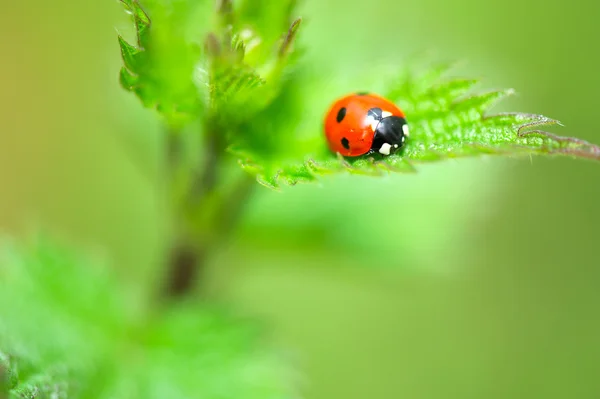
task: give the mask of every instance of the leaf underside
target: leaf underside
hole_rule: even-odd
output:
[[[557,136],[539,129],[545,126],[561,124],[557,121],[540,115],[517,113],[486,114],[489,109],[498,102],[513,94],[513,90],[498,90],[469,95],[470,90],[478,83],[474,80],[460,79],[442,79],[446,69],[439,67],[420,76],[406,77],[397,85],[383,95],[400,106],[406,113],[411,135],[400,152],[386,157],[375,155],[352,158],[345,158],[326,149],[324,132],[315,132],[312,140],[320,149],[299,159],[277,159],[258,156],[240,146],[232,146],[232,152],[238,156],[241,166],[256,177],[259,183],[271,188],[317,180],[320,175],[342,172],[371,175],[379,175],[389,172],[414,172],[416,164],[454,158],[483,155],[521,155],[528,154],[561,155],[600,160],[600,147],[582,140]],[[293,137],[287,136],[288,145],[293,147]]]

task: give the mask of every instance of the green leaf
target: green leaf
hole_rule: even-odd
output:
[[[0,351],[0,378],[4,379],[0,383],[0,398],[55,398],[60,399],[68,397],[68,385],[67,381],[68,377],[63,370],[57,369],[47,369],[41,374],[35,374],[35,367],[21,360],[15,358],[11,358]]]
[[[236,22],[238,30],[249,29],[253,31],[267,43],[273,43],[282,38],[282,33],[286,32],[296,18],[293,14],[296,6],[297,0],[286,0],[274,2],[270,0],[240,0],[233,2],[236,15],[238,17]]]
[[[384,157],[376,155],[354,158],[344,158],[329,151],[326,147],[325,139],[320,120],[313,123],[301,123],[296,119],[296,124],[290,124],[294,106],[298,107],[298,100],[283,96],[276,101],[281,109],[278,113],[288,113],[288,118],[271,118],[271,124],[263,132],[250,130],[252,139],[235,140],[229,150],[237,156],[242,167],[255,176],[260,183],[273,189],[285,184],[314,181],[322,174],[345,172],[357,174],[379,175],[389,172],[414,172],[416,164],[460,157],[484,155],[521,155],[525,154],[562,155],[600,160],[600,147],[582,140],[557,136],[538,129],[559,123],[555,120],[539,115],[512,113],[488,115],[489,109],[498,102],[513,94],[514,90],[499,90],[467,95],[477,81],[466,79],[451,79],[445,80],[441,77],[446,67],[433,68],[419,77],[406,72],[397,83],[381,94],[396,102],[406,113],[410,128],[410,136],[400,153]],[[304,132],[305,126],[311,126],[314,131]],[[270,109],[271,114],[277,111]]]
[[[113,291],[112,281],[107,277],[106,272],[98,263],[83,259],[41,238],[26,246],[3,242],[0,251],[0,352],[11,377],[8,386],[12,398],[33,397],[33,391],[44,397],[65,397],[67,390],[80,390],[74,385],[82,384],[93,375],[94,364],[100,364],[105,354],[112,345],[112,340],[120,331],[120,326],[129,306],[123,303]]]
[[[253,3],[235,2],[235,9],[230,1],[222,1],[217,8],[224,19],[231,22],[223,35],[222,43],[218,43],[216,35],[209,35],[206,42],[207,54],[211,55],[204,74],[206,78],[204,85],[209,87],[209,94],[213,114],[218,116],[220,123],[230,132],[235,130],[230,127],[238,128],[240,123],[250,119],[274,101],[281,88],[286,73],[295,62],[293,47],[301,19],[291,20],[292,9],[286,2],[284,7],[272,5],[262,8]],[[262,26],[259,22],[267,16],[269,21],[269,29],[253,29],[254,26]],[[280,25],[275,35],[273,28]]]
[[[297,396],[292,388],[295,378],[288,370],[279,356],[256,345],[261,330],[246,321],[241,320],[221,309],[200,309],[189,304],[173,307],[145,333],[143,350],[138,357],[130,358],[123,357],[118,366],[118,376],[113,386],[117,397],[147,399],[158,398],[228,398],[273,399],[293,398]],[[113,392],[109,391],[107,396],[113,396]]]
[[[133,399],[195,397],[207,398],[240,397],[254,399],[275,399],[296,397],[293,387],[294,378],[279,355],[260,341],[261,328],[227,310],[190,303],[171,306],[166,310],[156,306],[150,307],[113,279],[107,266],[82,256],[76,255],[46,239],[39,239],[28,245],[3,243],[0,249],[0,398],[54,397],[59,398],[76,397]]]
[[[289,55],[291,51],[291,48],[294,43],[296,39],[296,36],[302,22],[302,18],[297,18],[299,19],[294,20],[289,28],[288,32],[283,40],[279,50],[279,56],[282,57]]]
[[[139,62],[140,54],[143,52],[131,45],[119,34],[118,39],[121,51],[121,55],[125,66],[128,70],[134,73],[139,73]]]
[[[5,353],[0,352],[0,398],[3,399],[7,397],[9,392],[13,387],[17,385],[17,375],[16,368],[12,365],[9,357]]]
[[[229,134],[241,123],[266,107],[275,99],[281,88],[281,83],[296,60],[293,49],[300,21],[292,16],[294,1],[256,3],[252,1],[232,2],[228,0],[212,1],[183,0],[175,2],[149,0],[144,2],[144,9],[136,0],[122,0],[125,10],[132,15],[138,40],[137,47],[118,36],[124,67],[120,72],[120,82],[125,89],[135,93],[146,107],[156,108],[173,131],[181,130],[185,125],[200,119],[205,127]]]
[[[176,129],[200,117],[204,106],[204,88],[196,85],[195,77],[198,64],[201,58],[201,50],[200,41],[209,28],[211,14],[202,11],[207,7],[207,2],[198,2],[184,1],[171,4],[159,1],[147,1],[144,8],[136,0],[123,0],[122,3],[126,11],[132,16],[137,38],[137,46],[130,44],[119,35],[118,39],[125,68],[129,74],[122,70],[119,75],[121,83],[126,90],[134,92],[145,106],[156,109],[170,126]],[[149,15],[153,18],[151,22]]]
[[[149,18],[137,0],[120,0],[124,7],[127,13],[130,14],[133,20],[136,31],[137,40],[139,48],[144,48],[147,43],[148,33],[151,23]]]
[[[128,91],[133,91],[136,87],[139,81],[138,77],[133,74],[128,70],[124,67],[120,69],[120,83],[122,87]]]

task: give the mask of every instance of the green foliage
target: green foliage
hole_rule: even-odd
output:
[[[99,263],[77,256],[41,238],[29,246],[4,245],[0,253],[0,375],[2,383],[0,397],[21,398],[39,397],[154,398],[202,397],[207,398],[238,397],[262,399],[292,397],[291,379],[277,356],[258,345],[260,329],[223,310],[181,304],[157,315],[147,311],[122,287],[108,275],[108,269]]]
[[[200,140],[184,140],[185,145],[199,145],[186,153],[204,152],[203,165],[184,163],[183,179],[178,171],[169,176],[185,198],[181,203],[178,191],[172,204],[177,219],[173,241],[193,242],[199,257],[233,221],[242,206],[246,180],[228,186],[217,178],[227,150],[249,174],[268,187],[312,181],[322,174],[343,172],[377,175],[391,171],[413,171],[416,163],[483,154],[554,154],[600,159],[600,147],[580,140],[556,136],[536,129],[558,122],[538,115],[516,114],[488,115],[490,107],[513,92],[507,90],[468,95],[476,82],[468,79],[441,79],[446,68],[435,68],[416,75],[408,71],[386,82],[387,92],[381,93],[405,109],[413,133],[401,153],[392,156],[345,159],[329,152],[323,137],[320,116],[326,110],[313,99],[330,95],[319,92],[309,97],[303,89],[312,78],[301,61],[298,43],[302,21],[294,12],[295,1],[249,0],[219,0],[215,8],[213,0],[120,0],[125,10],[131,16],[135,39],[128,40],[125,33],[117,37],[123,63],[119,77],[122,88],[135,94],[145,106],[155,109],[164,120],[169,138],[190,135]],[[277,354],[262,346],[260,329],[224,308],[188,302],[169,303],[165,309],[151,299],[134,297],[135,289],[116,282],[105,264],[76,254],[43,238],[27,245],[5,244],[0,248],[0,398],[65,397],[122,398],[176,398],[181,397],[275,399],[296,397],[292,377]],[[207,217],[201,210],[218,203],[227,205]],[[201,168],[201,189],[196,188],[197,173]],[[203,223],[201,234],[189,233]]]
[[[345,159],[329,151],[322,135],[321,117],[326,107],[316,97],[329,97],[329,93],[315,92],[308,97],[306,87],[319,87],[317,74],[311,76],[306,64],[301,64],[299,45],[302,21],[294,12],[295,1],[247,0],[219,0],[215,8],[213,0],[120,0],[125,10],[131,16],[135,39],[128,40],[125,33],[117,37],[123,62],[119,78],[124,89],[135,94],[145,106],[155,109],[164,120],[168,139],[191,136],[197,140],[182,140],[188,153],[205,152],[190,162],[174,159],[172,215],[176,215],[174,241],[193,242],[196,258],[207,252],[230,225],[243,205],[247,179],[229,184],[218,180],[226,159],[236,159],[244,170],[268,187],[312,181],[324,174],[343,172],[377,175],[391,171],[412,172],[418,163],[485,154],[555,154],[600,159],[600,147],[580,140],[556,136],[536,129],[558,122],[538,115],[512,114],[487,115],[492,106],[513,92],[506,90],[469,95],[476,81],[465,79],[442,79],[446,68],[438,67],[415,75],[412,70],[385,80],[386,91],[380,93],[405,109],[412,133],[403,151],[393,156]],[[188,302],[169,303],[166,309],[149,298],[133,297],[137,290],[113,280],[106,265],[75,254],[42,238],[28,245],[5,244],[0,250],[0,398],[52,397],[169,398],[188,397],[270,399],[295,397],[293,378],[273,351],[267,351],[260,341],[261,330],[225,309]],[[206,204],[219,204],[225,208],[205,214]],[[366,82],[357,77],[356,85]]]
[[[9,391],[14,398],[25,397],[32,392],[60,393],[59,397],[64,397],[68,388],[76,389],[67,382],[83,382],[82,377],[88,374],[91,364],[101,358],[110,342],[107,332],[115,329],[123,315],[123,308],[111,292],[109,283],[97,265],[81,260],[43,240],[25,248],[4,243],[0,253],[0,347],[10,376]]]
[[[190,0],[173,2],[153,1],[143,2],[144,6],[137,0],[122,0],[122,4],[133,19],[138,45],[132,45],[119,35],[119,44],[124,65],[120,73],[120,82],[125,89],[135,93],[146,107],[155,108],[169,125],[177,130],[202,116],[213,124],[222,122],[223,128],[234,126],[268,104],[274,98],[280,87],[279,81],[284,73],[299,22],[292,19],[293,2],[278,2],[279,6],[258,7],[252,2],[240,2],[241,12],[235,12],[230,1],[220,1],[215,10],[211,9],[213,2],[207,0],[196,2]],[[238,112],[240,108],[245,109],[244,113]]]
[[[120,81],[126,89],[136,92],[146,106],[155,104],[168,121],[173,122],[173,109],[188,113],[189,119],[207,109],[203,125],[207,135],[225,135],[229,140],[215,151],[226,148],[237,157],[242,167],[264,185],[274,188],[284,184],[313,181],[323,174],[342,172],[377,175],[391,171],[414,172],[416,164],[452,158],[489,154],[516,155],[525,154],[564,155],[600,159],[600,147],[578,140],[556,136],[536,129],[559,122],[539,115],[513,114],[488,115],[490,107],[511,94],[512,90],[500,90],[468,95],[477,81],[466,79],[442,79],[447,67],[436,67],[419,74],[408,71],[387,81],[386,92],[379,93],[394,101],[406,112],[412,134],[401,152],[387,157],[373,156],[346,159],[329,151],[324,140],[320,116],[315,112],[306,112],[312,105],[313,97],[296,94],[306,77],[301,70],[291,68],[298,60],[299,52],[293,48],[300,21],[293,18],[294,1],[275,2],[242,0],[238,1],[222,0],[217,5],[215,19],[204,18],[195,22],[213,31],[204,38],[204,52],[194,50],[194,40],[175,35],[171,24],[152,25],[137,3],[132,1],[124,3],[133,16],[138,33],[139,49],[119,38],[124,64]],[[168,53],[163,54],[160,46],[150,47],[154,35],[170,27]],[[178,59],[179,71],[161,67],[167,59]]]
[[[144,336],[144,351],[136,359],[124,360],[119,366],[119,379],[116,385],[116,391],[111,393],[108,397],[139,398],[190,398],[194,397],[211,398],[231,398],[268,399],[291,398],[295,396],[292,388],[292,376],[277,356],[251,344],[259,339],[260,330],[253,326],[224,313],[199,309],[195,306],[180,306],[168,311]]]
[[[202,97],[194,82],[196,65],[201,53],[199,42],[188,39],[191,17],[205,2],[199,2],[195,5],[184,2],[150,2],[150,7],[146,11],[137,0],[122,0],[121,2],[134,22],[136,41],[134,46],[119,35],[119,43],[124,64],[120,74],[121,85],[127,90],[135,93],[146,107],[154,108],[160,111],[169,125],[179,127],[197,118],[202,109]],[[158,25],[159,29],[155,29],[154,25]]]
[[[68,389],[67,381],[68,377],[64,370],[58,369],[46,368],[42,374],[36,374],[40,370],[36,366],[21,359],[13,358],[6,354],[0,352],[0,394],[0,398],[66,398]]]
[[[264,151],[246,141],[229,148],[240,157],[240,164],[266,186],[274,188],[284,185],[317,180],[318,176],[330,173],[347,172],[356,174],[379,175],[389,172],[414,172],[416,164],[460,157],[495,154],[504,155],[537,154],[552,155],[565,155],[600,160],[600,147],[581,140],[557,136],[537,129],[559,123],[545,116],[517,113],[488,114],[489,109],[498,102],[513,94],[513,90],[499,90],[473,94],[468,94],[478,81],[467,79],[443,79],[447,68],[442,66],[427,71],[419,76],[406,71],[396,84],[391,84],[386,92],[380,93],[396,103],[406,112],[411,134],[405,146],[399,153],[384,157],[375,155],[353,158],[345,158],[332,154],[326,146],[322,131],[321,119],[311,123],[290,126],[290,121],[299,121],[299,117],[276,120],[269,131],[264,133],[264,140],[279,140],[271,147],[279,150]],[[285,114],[294,115],[293,107],[297,100],[283,97],[278,105]],[[262,142],[261,132],[256,132],[256,142]],[[311,129],[308,134],[301,134],[307,129]]]

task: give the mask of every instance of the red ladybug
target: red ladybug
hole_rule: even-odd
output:
[[[402,147],[409,134],[408,125],[403,111],[390,101],[376,95],[359,93],[346,96],[335,102],[330,109],[325,119],[325,133],[330,148],[333,152],[337,152],[344,156],[353,157],[367,154],[378,153],[384,155],[390,155]]]

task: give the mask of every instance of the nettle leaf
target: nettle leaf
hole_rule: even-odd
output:
[[[1,352],[0,353],[0,398],[4,398],[8,396],[8,392],[16,386],[18,382],[18,377],[16,367],[13,365],[9,356]]]
[[[254,115],[270,105],[276,98],[283,86],[282,82],[287,76],[297,60],[294,49],[296,35],[301,23],[301,18],[292,19],[293,1],[281,2],[276,4],[262,5],[251,2],[235,2],[235,7],[228,1],[223,1],[220,9],[224,19],[231,20],[226,30],[225,39],[220,52],[211,56],[209,80],[210,94],[216,114],[222,115],[226,125],[237,126],[240,121],[251,119]],[[215,48],[216,44],[209,47]]]
[[[130,308],[114,294],[111,282],[100,265],[77,256],[41,238],[28,245],[19,245],[3,241],[0,250],[0,362],[8,372],[9,378],[5,386],[11,398],[42,397],[64,398],[70,393],[83,391],[88,378],[92,377],[105,353],[112,347],[112,339],[119,334],[125,310]]]
[[[299,17],[294,12],[297,1],[293,0],[276,1],[266,0],[235,0],[233,4],[233,28],[242,35],[249,45],[247,57],[247,62],[254,67],[266,64],[277,52],[287,35],[289,29]]]
[[[203,88],[197,86],[194,78],[197,64],[201,57],[202,40],[209,27],[210,13],[206,11],[209,1],[196,2],[184,1],[174,3],[158,1],[145,1],[143,6],[138,0],[121,0],[126,12],[132,16],[136,38],[136,45],[132,44],[119,35],[118,39],[124,65],[120,73],[120,81],[123,88],[136,94],[144,106],[156,109],[164,118],[168,125],[178,127],[196,119],[201,115],[204,105]]]
[[[174,305],[145,333],[143,350],[135,358],[122,358],[118,366],[118,377],[106,396],[132,399],[187,398],[199,397],[204,398],[292,399],[298,396],[293,388],[295,377],[284,364],[283,359],[274,352],[257,345],[261,331],[252,324],[238,318],[224,310],[203,308],[187,305]]]
[[[249,137],[235,140],[229,150],[237,156],[242,167],[255,176],[260,183],[271,188],[316,180],[320,175],[343,172],[377,176],[389,172],[413,172],[419,163],[469,156],[488,155],[521,155],[525,154],[560,155],[600,160],[600,147],[582,140],[557,136],[539,129],[560,122],[540,115],[517,113],[488,114],[489,109],[498,102],[513,94],[514,90],[499,90],[467,95],[478,81],[467,79],[446,79],[442,77],[447,70],[446,65],[431,69],[418,77],[407,73],[383,95],[398,104],[406,113],[410,128],[410,136],[401,152],[385,157],[376,155],[353,158],[345,158],[328,150],[320,122],[294,125],[288,118],[271,118],[268,125],[263,126],[263,134],[249,127]],[[292,110],[284,104],[299,100],[288,100],[283,96],[278,103],[280,114]],[[314,128],[313,132],[291,131],[291,129],[306,125]]]
[[[240,397],[254,399],[295,398],[294,379],[280,356],[261,342],[261,328],[227,311],[193,303],[174,305],[158,314],[145,306],[111,276],[109,267],[72,252],[46,239],[39,239],[28,245],[4,243],[0,247],[0,398],[69,398],[74,397],[139,399],[198,397],[207,398]]]
[[[52,398],[63,399],[68,398],[68,377],[64,370],[47,368],[42,374],[36,374],[37,366],[17,358],[12,358],[7,354],[0,352],[0,398]]]
[[[242,1],[233,3],[229,0],[212,1],[183,0],[175,2],[156,0],[143,0],[143,7],[138,0],[121,0],[123,6],[132,17],[136,31],[137,45],[132,44],[119,35],[118,39],[124,66],[120,72],[120,82],[123,88],[138,95],[144,106],[156,109],[164,118],[174,131],[195,120],[202,118],[212,121],[225,120],[222,130],[237,124],[239,119],[248,119],[275,99],[281,86],[280,82],[295,60],[292,50],[300,20],[291,17],[295,1],[268,2],[258,5],[253,1]]]
[[[120,0],[125,9],[127,13],[131,15],[134,23],[137,39],[138,47],[143,48],[148,42],[148,33],[150,26],[150,19],[137,0]]]

